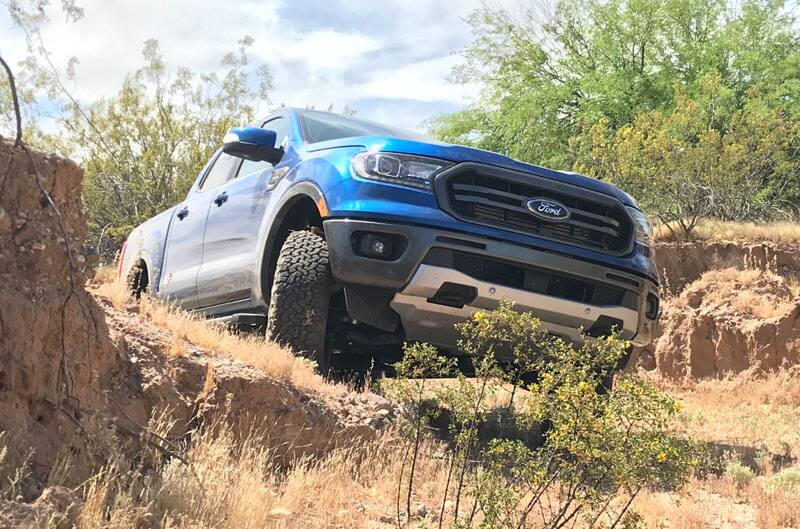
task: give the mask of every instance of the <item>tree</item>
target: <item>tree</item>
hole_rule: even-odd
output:
[[[111,260],[132,228],[183,199],[200,170],[219,146],[221,139],[229,128],[254,121],[261,105],[267,104],[272,82],[267,66],[251,67],[247,53],[254,41],[248,36],[239,41],[239,49],[225,55],[221,59],[222,73],[196,73],[182,67],[170,73],[165,64],[156,40],[146,40],[143,49],[144,65],[126,77],[119,91],[111,97],[87,104],[80,103],[71,96],[54,68],[49,68],[33,58],[27,59],[24,79],[29,91],[43,92],[55,107],[56,133],[47,134],[40,131],[34,135],[39,145],[81,162],[85,172],[83,195],[89,228],[88,245],[97,246],[104,260]],[[72,61],[67,76],[73,75],[76,61]]]
[[[266,102],[272,80],[266,67],[256,68],[257,86],[251,89],[246,49],[253,44],[252,38],[243,38],[238,52],[225,55],[222,60],[223,74],[195,74],[184,68],[178,69],[173,79],[169,77],[155,40],[146,41],[143,52],[147,64],[127,77],[116,96],[98,101],[86,108],[87,120],[75,108],[63,118],[62,126],[68,133],[68,149],[82,154],[85,161],[85,180],[84,199],[87,209],[90,234],[96,237],[105,229],[107,251],[117,248],[133,227],[150,217],[182,200],[200,170],[218,147],[227,129],[254,121],[258,102]]]
[[[718,79],[708,79],[707,83],[708,99],[692,100],[678,88],[675,93],[676,105],[669,114],[659,111],[641,112],[628,124],[613,130],[607,118],[601,118],[586,134],[576,136],[571,143],[576,157],[575,170],[613,182],[638,197],[642,206],[666,226],[679,228],[682,235],[689,235],[700,220],[711,217],[737,221],[770,219],[785,216],[797,202],[797,186],[800,119],[770,109],[756,94],[752,94],[743,107],[731,115],[724,131],[713,127],[716,99],[721,92]]]
[[[271,74],[265,65],[251,65],[247,53],[255,40],[247,36],[240,40],[236,51],[225,54],[221,60],[222,73],[196,73],[184,68],[168,71],[155,39],[146,40],[143,49],[144,65],[127,76],[118,92],[111,97],[88,103],[77,100],[65,84],[76,79],[77,57],[69,60],[64,77],[53,62],[40,32],[41,25],[48,20],[46,0],[9,0],[4,2],[13,22],[26,34],[29,54],[17,73],[18,87],[28,142],[40,149],[50,150],[80,162],[84,170],[84,200],[89,228],[87,245],[100,247],[101,256],[110,261],[132,228],[152,216],[182,200],[203,165],[216,149],[228,128],[252,122],[262,105],[269,104],[268,93],[272,86]],[[13,130],[14,119],[4,85],[0,91],[0,128]],[[78,21],[84,14],[73,0],[62,0],[61,8],[68,21]],[[43,116],[55,121],[55,131],[46,133],[38,125]]]
[[[560,168],[591,171],[595,176],[620,182],[649,208],[656,198],[643,195],[650,182],[680,192],[668,201],[673,210],[669,217],[682,214],[673,208],[688,196],[699,202],[690,205],[690,217],[711,215],[737,219],[770,217],[797,207],[797,145],[778,141],[777,134],[793,132],[800,108],[800,37],[791,8],[796,6],[780,0],[557,0],[549,10],[536,3],[517,11],[484,5],[469,17],[476,38],[463,53],[465,61],[455,72],[458,81],[479,83],[483,88],[480,100],[466,110],[435,119],[431,132],[444,140],[500,151],[519,159]],[[613,137],[617,148],[633,147],[634,132],[646,134],[651,154],[636,156],[636,177],[616,174],[610,165],[587,159],[586,144],[602,151],[601,136]],[[665,159],[648,134],[663,126],[679,127],[681,118],[691,130],[669,132],[669,147],[689,149],[668,156],[676,178],[663,182],[659,165]],[[722,159],[739,176],[750,171],[747,190],[756,200],[748,204],[735,203],[745,195],[735,192],[741,180],[724,178],[717,164]],[[704,118],[674,114],[692,111],[693,104]],[[753,152],[768,149],[761,161]],[[621,143],[623,130],[631,138]],[[735,153],[736,165],[727,157]],[[653,212],[663,216],[665,208]],[[708,187],[713,172],[713,187]]]

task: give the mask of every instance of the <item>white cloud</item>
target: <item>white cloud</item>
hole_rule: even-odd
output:
[[[368,82],[356,86],[355,91],[362,97],[411,98],[426,102],[433,102],[438,101],[463,103],[466,98],[475,94],[474,87],[457,85],[446,82],[446,77],[458,60],[455,56],[451,55],[412,63],[393,69],[390,65],[385,69],[375,73]]]
[[[254,36],[253,59],[269,66],[275,80],[272,102],[298,106],[352,105],[366,118],[391,118],[393,109],[404,108],[403,123],[419,123],[433,115],[461,107],[476,92],[474,87],[455,85],[446,80],[457,59],[452,54],[469,42],[469,29],[463,19],[480,0],[361,1],[297,0],[263,0],[231,3],[214,0],[78,0],[78,4],[85,9],[85,17],[76,23],[67,23],[56,6],[51,11],[51,20],[41,31],[55,63],[64,67],[72,55],[79,57],[77,96],[87,101],[115,93],[126,74],[142,65],[141,49],[145,39],[158,38],[164,59],[169,67],[185,66],[196,71],[215,71],[223,54],[236,48],[238,40],[246,35]],[[0,33],[0,51],[13,63],[24,58],[24,38],[18,30]],[[11,28],[6,11],[0,11],[0,27]]]
[[[346,33],[330,30],[321,30],[302,35],[295,41],[288,39],[275,51],[284,60],[303,61],[309,69],[316,71],[335,71],[342,70],[368,52],[380,49],[381,43],[375,39],[368,36],[352,33]],[[270,57],[265,57],[268,63]]]

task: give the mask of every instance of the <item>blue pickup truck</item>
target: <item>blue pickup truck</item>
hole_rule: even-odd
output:
[[[517,309],[533,311],[549,332],[576,342],[618,330],[636,345],[648,344],[659,312],[658,275],[653,261],[652,228],[630,195],[605,182],[577,174],[522,163],[496,153],[439,142],[425,136],[360,119],[311,110],[284,109],[252,126],[230,129],[221,146],[199,174],[184,201],[135,228],[126,242],[119,269],[136,295],[146,292],[215,319],[241,323],[266,322],[267,336],[315,360],[322,372],[328,369],[332,351],[422,340],[453,351],[457,341],[453,325],[480,309],[494,309],[500,300],[513,301]]]

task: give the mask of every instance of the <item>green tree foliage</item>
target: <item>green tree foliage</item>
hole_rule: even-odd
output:
[[[271,87],[271,79],[266,67],[251,69],[246,51],[253,43],[252,38],[243,38],[237,52],[222,57],[223,74],[196,74],[183,67],[172,73],[166,68],[155,40],[146,41],[143,52],[145,65],[128,76],[117,94],[83,108],[68,101],[59,117],[59,136],[53,139],[57,150],[68,153],[81,160],[85,169],[84,198],[90,230],[90,244],[98,244],[101,233],[105,234],[104,250],[113,252],[134,226],[182,200],[200,170],[218,147],[226,129],[253,121],[260,103],[267,103],[267,92]]]
[[[587,132],[572,139],[570,143],[577,155],[574,170],[611,181],[637,197],[641,205],[664,224],[688,235],[700,219],[710,217],[738,221],[771,219],[785,216],[800,204],[800,190],[798,178],[800,145],[800,116],[788,117],[784,112],[772,108],[757,94],[749,95],[742,107],[730,113],[722,129],[714,126],[714,112],[725,93],[716,77],[707,80],[707,97],[689,99],[678,87],[674,107],[669,112],[655,111],[637,113],[632,122],[613,130],[608,118],[601,118]]]
[[[479,83],[483,88],[481,101],[466,110],[437,118],[431,131],[442,139],[502,152],[519,159],[560,168],[580,169],[625,185],[651,209],[655,207],[655,196],[639,194],[647,182],[633,182],[643,178],[675,188],[678,181],[698,177],[698,182],[677,193],[670,190],[654,212],[667,218],[676,216],[686,197],[699,199],[689,215],[709,213],[727,218],[762,218],[798,205],[800,197],[797,180],[798,154],[796,141],[775,141],[785,131],[796,134],[800,111],[800,35],[791,11],[798,6],[779,0],[558,0],[548,8],[537,2],[517,11],[484,5],[469,18],[476,39],[464,52],[465,63],[455,72],[458,81]],[[724,191],[701,192],[713,178],[710,168],[735,151],[738,160],[729,163],[737,173]],[[692,152],[633,156],[630,135],[652,144],[654,135],[668,140],[662,149],[687,149]],[[730,190],[747,172],[753,203],[739,204],[744,195],[729,197]],[[665,155],[673,166],[667,176],[655,169],[663,165]],[[681,116],[688,111],[699,115]]]
[[[579,348],[546,334],[533,315],[515,312],[511,304],[505,303],[492,313],[477,312],[471,320],[459,326],[465,348],[476,363],[477,380],[471,381],[459,376],[455,383],[441,385],[435,394],[441,406],[452,414],[451,429],[453,440],[443,453],[450,466],[442,506],[448,501],[454,512],[450,527],[524,528],[529,527],[635,527],[638,518],[628,510],[636,496],[645,489],[673,490],[681,487],[699,466],[704,454],[694,441],[674,437],[670,431],[681,406],[646,380],[631,374],[620,378],[611,390],[598,390],[630,344],[616,337],[591,340]],[[428,429],[419,420],[422,415],[424,377],[450,370],[429,346],[408,347],[396,380],[387,385],[409,415],[402,430],[408,437],[407,447],[419,447],[419,439]],[[526,386],[527,392],[511,413],[519,428],[549,424],[537,447],[512,435],[485,435],[485,426],[498,395],[507,395],[508,384]],[[413,465],[404,465],[400,483],[405,484],[406,497],[410,499],[413,482]],[[520,374],[534,372],[537,382],[525,385]],[[414,449],[405,457],[413,461]]]

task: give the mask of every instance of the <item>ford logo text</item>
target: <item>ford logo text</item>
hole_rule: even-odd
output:
[[[536,216],[544,220],[551,221],[563,221],[570,218],[570,211],[561,203],[553,200],[540,198],[533,198],[526,203],[528,210]]]

